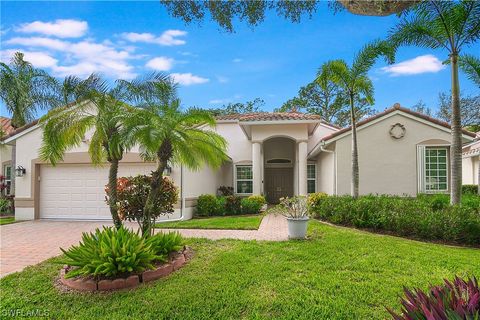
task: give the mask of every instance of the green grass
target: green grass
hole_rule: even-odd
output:
[[[256,230],[259,226],[264,215],[246,215],[244,216],[233,216],[217,217],[201,218],[197,218],[190,220],[174,222],[169,222],[157,223],[156,226],[158,228],[174,228],[197,229],[227,229],[250,230]]]
[[[398,310],[402,286],[427,288],[429,284],[441,283],[443,278],[472,275],[480,276],[480,249],[452,247],[415,241],[326,225],[312,220],[309,230],[309,241],[270,242],[228,240],[214,241],[194,239],[188,241],[196,253],[194,258],[183,268],[168,277],[130,291],[96,294],[60,293],[53,284],[61,266],[54,263],[58,257],[0,279],[0,314],[12,309],[29,310],[36,309],[47,310],[50,319],[91,319],[95,318],[116,319],[134,318],[139,319],[362,319],[381,319],[390,318],[384,306],[392,306]]]
[[[8,218],[1,218],[0,221],[0,225],[4,225],[13,223],[15,222],[15,218],[14,217],[10,217]]]

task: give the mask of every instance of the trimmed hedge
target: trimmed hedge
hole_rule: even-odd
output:
[[[316,201],[310,201],[310,208],[312,215],[316,218],[328,221],[335,224],[388,232],[398,235],[428,240],[433,240],[478,246],[480,245],[480,197],[472,195],[463,197],[462,206],[450,206],[448,195],[421,195],[417,198],[407,198],[383,195],[377,196],[370,195],[362,196],[355,200],[350,196],[326,196],[317,197]]]
[[[462,185],[462,194],[467,195],[474,195],[478,194],[478,186],[473,184],[471,185]]]
[[[210,216],[223,216],[228,215],[251,214],[259,214],[263,205],[267,202],[263,196],[250,196],[246,198],[242,198],[237,196],[217,196],[209,194],[203,194],[205,195],[200,195],[197,201],[196,215],[205,217]]]

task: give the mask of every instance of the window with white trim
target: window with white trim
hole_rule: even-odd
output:
[[[3,174],[5,178],[4,183],[6,186],[5,190],[4,188],[4,193],[5,195],[9,195],[11,194],[11,190],[12,174],[11,165],[4,165],[3,172]]]
[[[425,147],[425,169],[424,173],[425,181],[425,192],[435,192],[448,191],[448,149],[444,147]]]
[[[236,165],[235,170],[235,174],[236,180],[235,184],[236,188],[236,193],[239,194],[252,194],[253,192],[253,176],[252,165]]]
[[[307,193],[315,193],[316,191],[316,164],[307,164]]]

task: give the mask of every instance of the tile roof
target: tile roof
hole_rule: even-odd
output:
[[[364,120],[357,122],[357,128],[372,121],[382,117],[388,114],[398,110],[428,121],[444,127],[450,129],[451,127],[448,123],[431,117],[421,113],[414,111],[404,107],[401,107],[399,103],[395,103],[391,108],[386,109],[386,110]],[[351,125],[322,138],[322,141],[327,141],[336,137],[342,134],[351,130]],[[473,137],[477,136],[475,133],[462,129],[463,134]]]
[[[11,137],[16,135],[36,125],[39,121],[39,119],[37,119],[21,127],[15,129],[5,136],[2,140],[4,140]]]
[[[4,117],[0,117],[0,127],[4,134],[7,135],[8,135],[16,129],[11,125],[11,119],[9,118]]]
[[[297,120],[316,120],[321,121],[321,116],[313,114],[308,114],[297,112],[254,112],[256,113],[236,114],[223,115],[215,117],[218,120],[227,120],[250,121],[274,121]]]

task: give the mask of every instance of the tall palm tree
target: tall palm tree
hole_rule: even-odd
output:
[[[88,99],[91,93],[96,91],[105,93],[108,90],[107,87],[106,81],[93,72],[91,75],[84,79],[72,75],[65,77],[61,82],[54,78],[53,84],[54,90],[51,99],[51,104],[55,106],[63,106]]]
[[[122,225],[122,221],[119,217],[117,205],[117,178],[119,162],[123,158],[123,154],[132,147],[124,124],[126,119],[133,113],[133,108],[120,101],[120,89],[116,88],[107,92],[90,91],[88,99],[73,106],[69,105],[52,109],[39,121],[44,126],[42,145],[40,151],[40,156],[44,161],[48,161],[54,165],[63,159],[63,156],[67,150],[81,144],[87,131],[93,130],[93,134],[90,140],[89,151],[92,163],[96,165],[102,165],[106,161],[110,164],[108,186],[107,192],[110,210],[114,224],[119,229]],[[82,93],[83,98],[87,97],[86,93]]]
[[[184,112],[180,106],[180,102],[176,97],[176,85],[166,76],[157,73],[155,77],[142,81],[124,82],[124,87],[132,93],[132,102],[136,102],[136,106],[141,107],[136,110],[135,115],[128,120],[131,136],[139,145],[145,158],[150,159],[154,158],[157,162],[157,168],[152,174],[151,190],[146,200],[144,211],[145,218],[142,227],[142,232],[145,236],[151,234],[155,205],[155,200],[159,195],[164,171],[168,165],[177,164],[183,165],[193,170],[198,170],[204,165],[208,165],[213,168],[218,168],[228,157],[226,153],[226,140],[211,129],[215,126],[215,120],[209,111],[192,108]]]
[[[51,85],[53,78],[48,75],[45,71],[35,68],[32,64],[24,60],[24,56],[21,52],[16,52],[11,59],[10,64],[0,63],[0,97],[12,117],[11,123],[14,128],[18,128],[34,120],[36,116],[38,109],[46,109],[50,106],[48,97],[50,97],[53,89]],[[15,169],[16,165],[16,146],[12,144],[12,168]],[[15,191],[15,179],[12,179],[11,185],[11,189],[14,194]]]
[[[465,55],[460,55],[459,60],[459,66],[461,70],[465,73],[470,80],[472,80],[480,89],[480,59],[472,55],[464,54]]]
[[[444,49],[448,54],[451,70],[452,115],[451,120],[452,144],[450,150],[451,204],[457,204],[461,202],[462,171],[461,155],[462,149],[462,132],[460,110],[460,100],[459,96],[460,88],[458,76],[459,59],[462,48],[478,41],[480,34],[480,1],[439,1],[427,0],[417,5],[406,14],[398,25],[392,29],[389,39],[395,46],[406,45],[413,45],[433,49]]]
[[[393,49],[390,45],[383,41],[374,41],[363,48],[356,55],[353,62],[350,67],[344,60],[335,60],[327,62],[320,68],[319,74],[326,73],[331,75],[333,81],[341,88],[348,98],[350,109],[350,119],[352,135],[352,158],[351,173],[352,177],[351,184],[351,193],[352,197],[357,198],[359,194],[359,172],[358,157],[357,128],[356,124],[357,120],[355,105],[364,99],[371,105],[374,101],[374,86],[367,73],[372,67],[377,59],[381,54],[389,63],[393,63]]]

